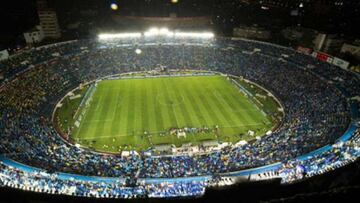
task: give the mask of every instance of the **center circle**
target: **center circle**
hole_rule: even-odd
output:
[[[166,94],[162,93],[163,94],[158,94],[156,98],[158,102],[162,105],[167,106],[178,106],[182,104],[183,102],[184,104],[184,98],[181,94],[180,97],[181,98],[176,98],[167,96]]]

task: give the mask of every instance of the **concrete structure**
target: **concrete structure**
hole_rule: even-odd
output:
[[[352,55],[358,59],[360,59],[360,46],[358,46],[350,44],[344,43],[341,49],[341,53],[348,53]]]
[[[253,26],[239,26],[241,27],[234,28],[233,31],[233,36],[236,37],[246,38],[253,39],[268,39],[272,36],[271,35],[270,31],[264,29],[259,27]]]
[[[5,49],[3,50],[1,50],[0,53],[0,61],[5,60],[9,58],[9,54],[7,50]]]
[[[37,8],[40,24],[43,30],[44,36],[44,37],[55,38],[60,38],[61,34],[60,29],[58,23],[57,15],[55,10],[49,7],[46,0],[38,0],[37,3]]]
[[[324,52],[334,54],[339,52],[344,42],[344,40],[343,38],[336,35],[327,35],[326,40],[323,45],[323,50]]]
[[[29,44],[37,43],[41,42],[44,38],[44,33],[41,26],[39,25],[36,26],[30,30],[24,33],[23,33],[26,43]]]
[[[326,34],[321,33],[317,35],[314,41],[315,46],[313,50],[325,52],[327,53],[334,54],[339,52],[344,42],[344,39],[336,35]]]
[[[320,33],[316,36],[316,37],[314,41],[315,47],[314,45],[314,50],[319,51],[321,50],[325,42],[326,38],[326,34]]]

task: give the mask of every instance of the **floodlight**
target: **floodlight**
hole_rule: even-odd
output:
[[[141,54],[142,52],[142,50],[138,48],[135,50],[136,55],[137,54]]]
[[[146,37],[153,36],[166,36],[170,37],[174,35],[174,33],[168,30],[170,29],[167,28],[152,28],[150,29],[144,33],[145,38]]]
[[[112,10],[117,10],[118,9],[118,5],[116,3],[112,3],[110,6]]]
[[[121,38],[136,38],[141,37],[141,33],[118,33],[116,34],[99,34],[98,37],[100,40],[114,39]]]
[[[213,38],[214,36],[214,34],[209,32],[200,33],[192,32],[177,32],[176,34],[175,32],[175,37],[190,38]]]

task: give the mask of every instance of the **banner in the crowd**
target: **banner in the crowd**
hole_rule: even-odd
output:
[[[329,58],[329,55],[322,53],[317,53],[317,54],[316,58],[320,60],[320,61],[327,62],[328,62]]]
[[[313,53],[312,55],[321,61],[331,63],[333,62],[333,57],[327,54],[318,52],[313,52]]]
[[[52,56],[56,57],[60,57],[60,53],[59,52],[55,52],[51,54]]]
[[[9,54],[7,50],[3,50],[1,51],[0,52],[0,61],[4,60],[9,58]]]
[[[344,69],[347,69],[349,66],[349,62],[336,57],[334,57],[333,64]]]
[[[250,51],[243,50],[242,53],[245,54],[251,55],[255,52],[250,52]]]
[[[27,60],[25,60],[19,63],[22,65],[27,65],[31,63]]]
[[[314,51],[311,55],[321,61],[329,63],[344,69],[348,69],[348,68],[350,64],[349,62],[339,58],[331,56],[325,53],[315,52]]]
[[[333,57],[328,55],[328,57],[326,61],[326,62],[331,63],[333,63],[334,58]]]
[[[298,46],[297,49],[298,52],[304,54],[309,55],[314,51],[310,48],[302,47],[303,46]]]

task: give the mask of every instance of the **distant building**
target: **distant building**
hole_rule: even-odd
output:
[[[314,49],[318,51],[322,51],[324,52],[333,54],[334,53],[338,53],[340,50],[344,42],[344,39],[336,35],[326,34],[318,34],[314,41],[315,45]]]
[[[3,50],[1,50],[0,53],[0,61],[8,59],[9,55],[8,51],[5,49]]]
[[[300,6],[300,4],[304,2],[303,0],[259,0],[260,5],[267,7],[285,8],[296,8]]]
[[[351,44],[356,45],[360,46],[360,39],[356,39],[356,41],[355,39],[353,43]]]
[[[326,34],[322,33],[319,33],[314,40],[314,50],[317,51],[321,51],[325,42],[326,38]]]
[[[343,44],[344,44],[344,39],[341,37],[337,35],[328,35],[324,44],[323,51],[327,53],[333,54],[335,53],[339,53]]]
[[[23,33],[25,40],[27,44],[32,44],[41,42],[44,38],[44,33],[41,26],[39,25],[36,26],[30,30],[24,33]]]
[[[351,1],[341,0],[325,0],[327,1],[319,0],[257,0],[258,3],[263,6],[277,8],[288,8],[292,9],[296,8],[311,7],[315,5],[315,4],[322,5],[327,5],[335,7],[339,7],[345,5],[356,5],[357,2],[353,3]]]
[[[360,46],[344,43],[341,49],[341,53],[346,53],[350,54],[355,57],[355,58],[360,59]]]
[[[272,36],[271,35],[270,31],[264,29],[256,26],[239,26],[241,27],[234,28],[233,31],[233,36],[236,37],[246,38],[253,39],[268,39]]]
[[[57,15],[55,10],[49,7],[46,0],[38,0],[37,3],[37,8],[40,24],[42,28],[44,35],[44,37],[55,38],[60,38],[61,34],[60,29],[58,23]]]

